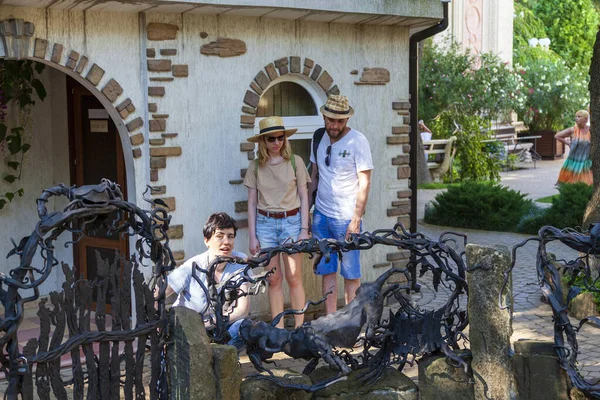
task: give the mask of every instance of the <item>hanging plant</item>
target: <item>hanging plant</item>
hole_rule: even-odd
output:
[[[26,140],[26,135],[31,129],[31,115],[32,107],[35,103],[35,96],[43,101],[46,96],[46,91],[41,81],[35,77],[43,71],[45,65],[27,60],[0,60],[0,156],[7,172],[2,175],[2,189],[9,185],[16,185],[21,178],[24,156],[31,146]],[[23,187],[17,188],[8,186],[8,190],[0,190],[0,210],[17,196],[22,198],[24,191]],[[18,121],[7,121],[7,109],[18,109]]]

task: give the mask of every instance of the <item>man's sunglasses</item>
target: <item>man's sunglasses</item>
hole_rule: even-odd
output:
[[[285,134],[277,137],[272,137],[270,136],[265,139],[270,143],[274,143],[276,141],[283,142],[285,139],[286,135]]]
[[[325,166],[326,165],[328,168],[330,165],[330,158],[332,147],[333,146],[329,145],[326,150]]]

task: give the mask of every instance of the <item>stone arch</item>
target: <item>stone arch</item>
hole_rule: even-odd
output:
[[[62,44],[54,43],[50,52],[49,43],[46,39],[35,38],[33,55],[26,58],[37,62],[41,62],[70,76],[89,90],[102,104],[115,124],[120,137],[123,150],[126,173],[126,182],[128,193],[136,194],[135,170],[134,159],[142,156],[142,150],[141,145],[145,142],[143,130],[144,122],[141,116],[136,116],[136,108],[130,98],[126,97],[120,84],[113,78],[108,79],[100,88],[100,82],[104,79],[105,72],[100,66],[94,63],[88,68],[89,60],[87,56],[83,55],[74,50],[70,50],[67,54]],[[135,202],[136,195],[132,195],[130,201]],[[128,118],[130,122],[125,122]]]
[[[323,95],[327,96],[340,93],[338,86],[334,84],[334,80],[328,72],[320,65],[309,58],[305,58],[302,65],[300,56],[290,56],[275,60],[260,70],[249,84],[250,89],[246,90],[242,103],[240,121],[241,129],[254,130],[258,104],[262,94],[275,84],[285,81],[300,83],[309,93],[313,98],[318,97],[323,100]],[[240,151],[246,154],[248,160],[254,159],[254,144],[244,140],[240,144]],[[237,201],[235,205],[235,212],[241,212],[247,211],[247,201]],[[242,184],[246,169],[241,169],[241,179],[231,180],[230,184]],[[244,221],[240,221],[240,226],[245,226]]]

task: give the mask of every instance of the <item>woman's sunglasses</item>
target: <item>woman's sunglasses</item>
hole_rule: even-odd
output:
[[[285,134],[277,137],[270,137],[270,136],[265,139],[270,143],[274,143],[276,141],[283,142],[285,139],[286,135]]]

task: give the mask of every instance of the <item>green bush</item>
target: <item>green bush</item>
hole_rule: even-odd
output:
[[[490,128],[489,120],[480,116],[467,114],[456,106],[452,106],[441,113],[430,125],[436,139],[443,139],[453,135],[457,136],[456,151],[452,174],[457,173],[456,180],[464,181],[468,180],[477,181],[498,181],[501,168],[501,157],[495,143],[485,143],[481,141],[490,138],[485,132]]]
[[[533,38],[543,38],[547,36],[543,22],[536,16],[530,8],[519,3],[515,3],[515,17],[513,20],[513,64],[523,64],[522,56],[522,50],[529,48],[529,40]]]
[[[550,48],[560,55],[570,66],[579,65],[586,67],[590,65],[595,38],[598,27],[598,14],[591,0],[544,0],[535,2],[532,9],[535,14],[542,22],[551,41]]]
[[[501,231],[515,231],[519,222],[524,215],[532,212],[536,207],[531,200],[525,198],[525,195],[498,184],[482,183],[467,181],[456,187],[449,187],[447,191],[437,195],[425,212],[425,222],[433,224],[462,228]]]
[[[517,101],[521,98],[523,84],[520,76],[511,70],[508,64],[492,53],[483,53],[475,55],[468,51],[462,52],[458,44],[452,43],[441,47],[429,41],[424,45],[419,74],[419,116],[428,124],[437,116],[451,106],[458,105],[463,113],[471,115],[482,116],[488,119],[501,119],[507,116],[509,112],[517,106]]]
[[[561,184],[558,189],[560,194],[552,199],[552,206],[541,210],[537,213],[525,217],[519,226],[517,231],[530,234],[537,234],[540,228],[547,225],[553,226],[560,229],[581,226],[585,209],[593,194],[593,187],[584,183],[576,183],[574,184]]]

